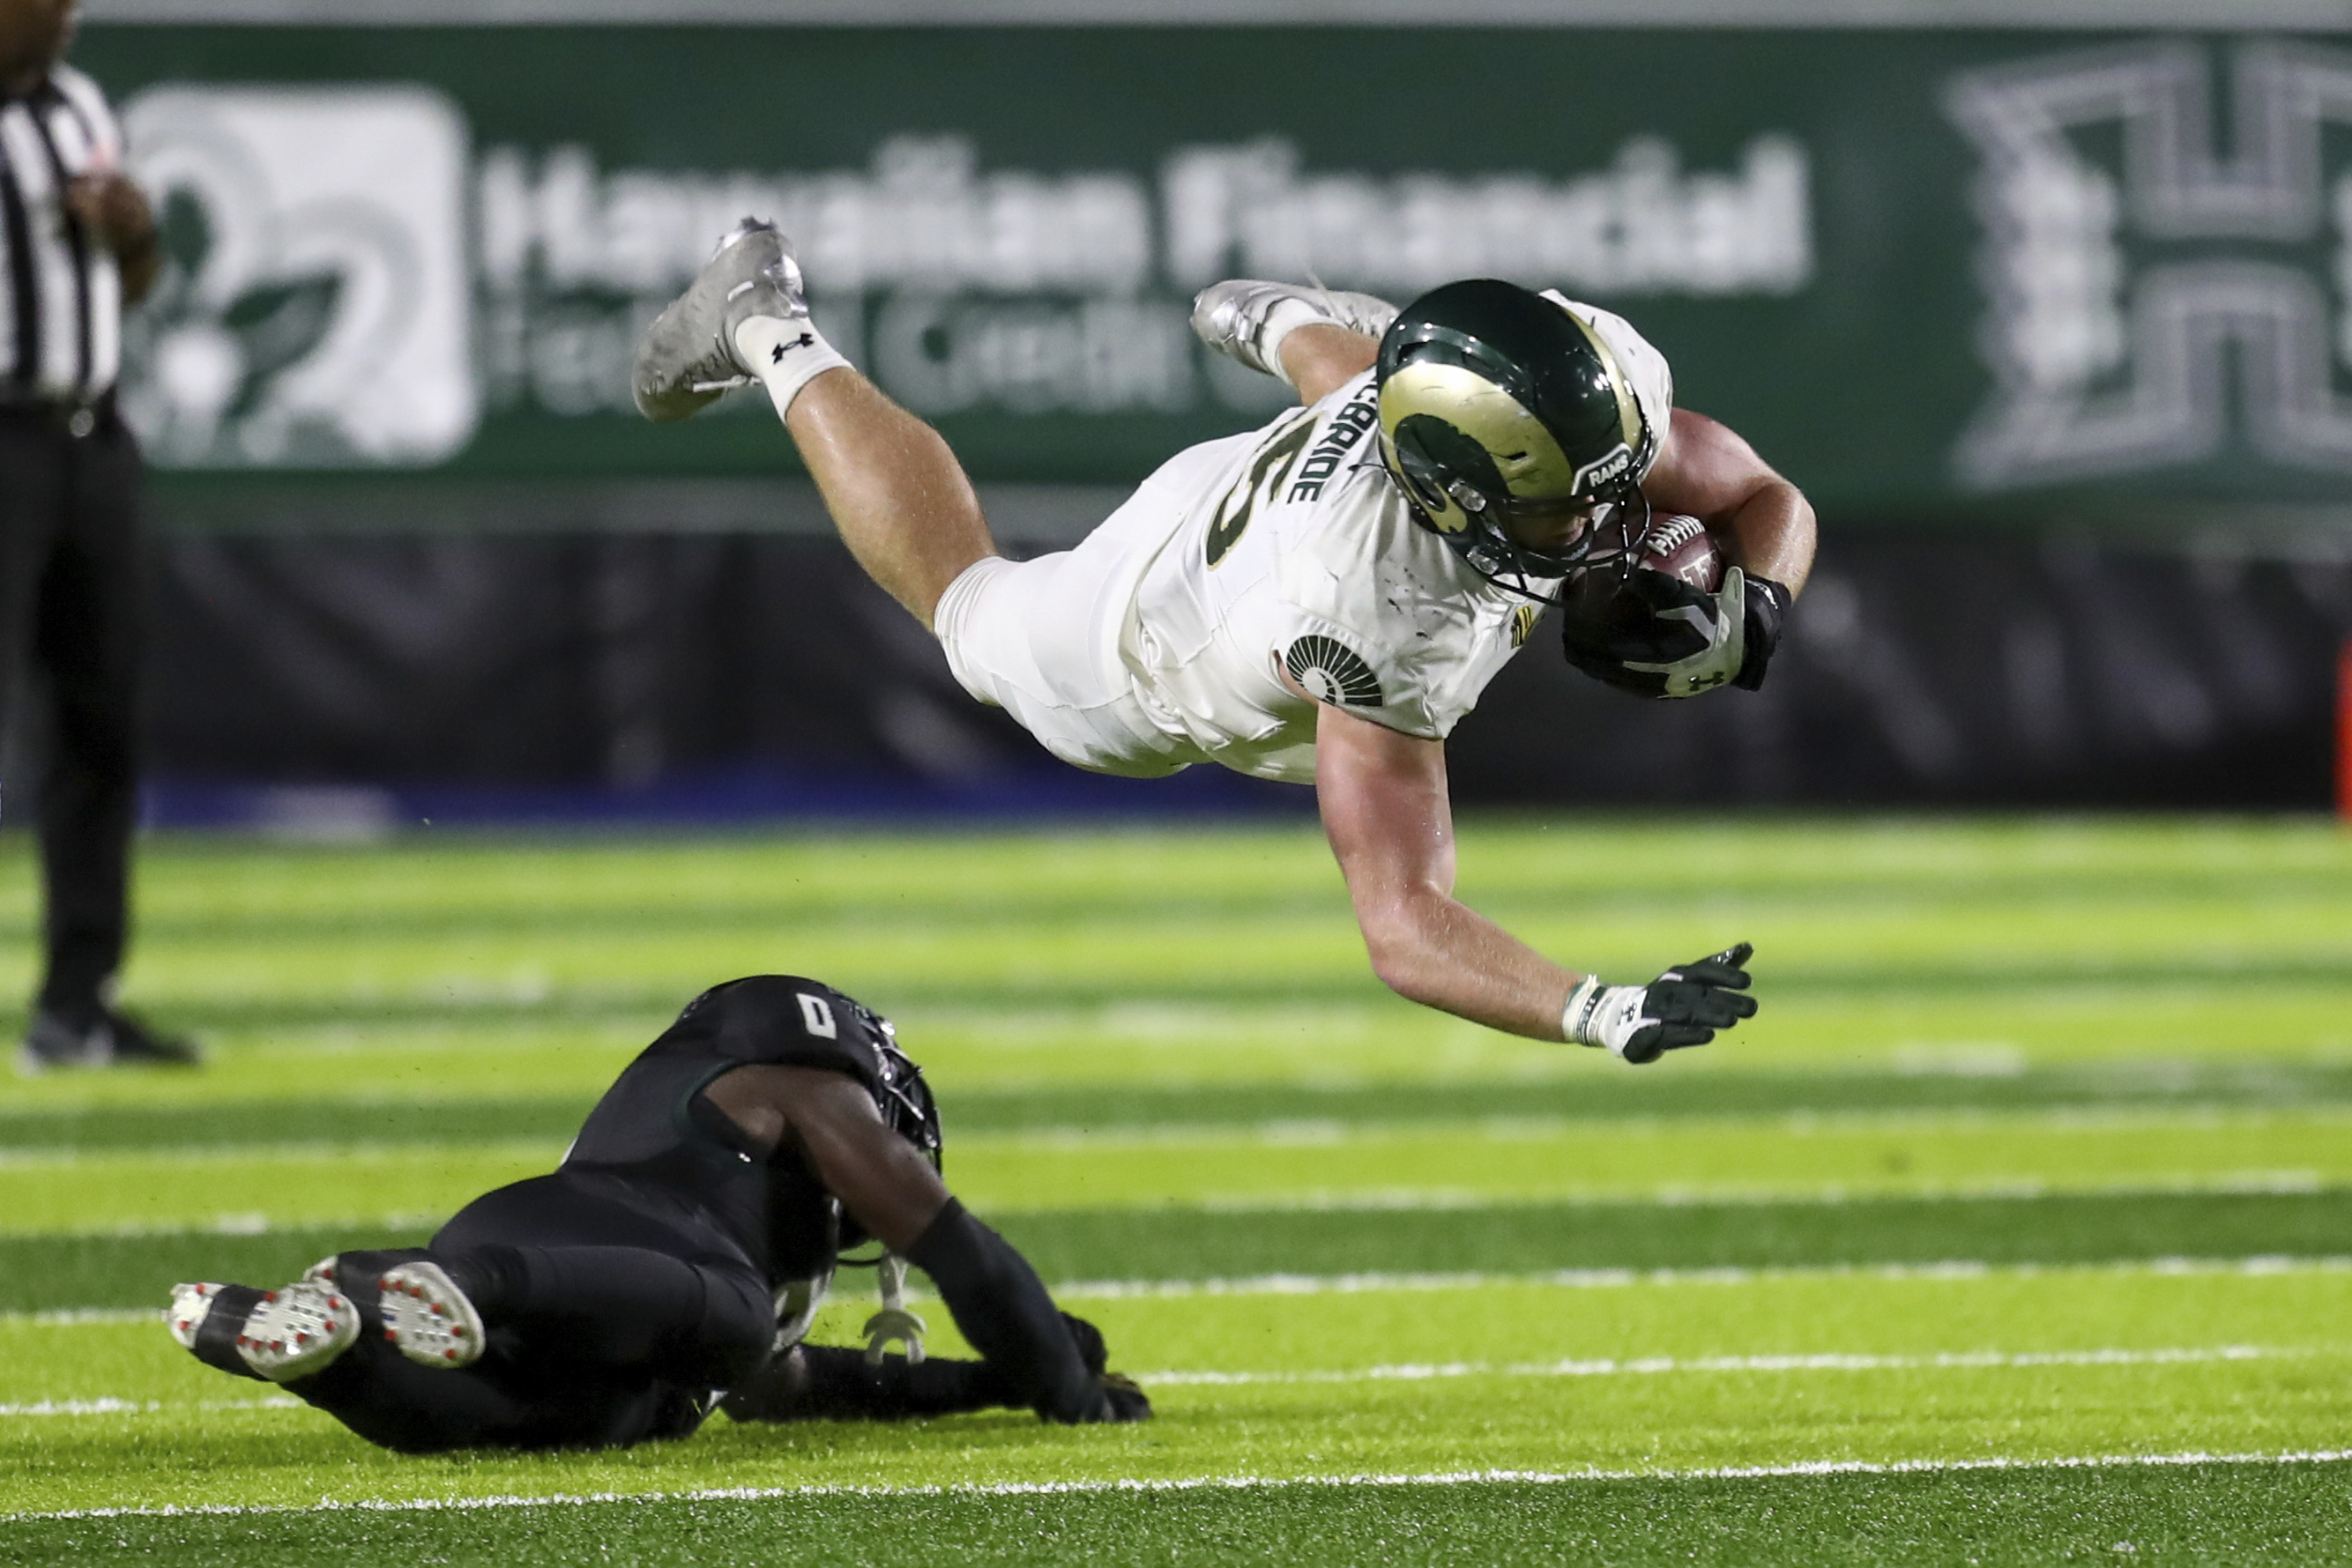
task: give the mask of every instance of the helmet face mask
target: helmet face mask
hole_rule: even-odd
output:
[[[937,1171],[942,1166],[943,1132],[936,1103],[920,1068],[898,1046],[894,1024],[861,1004],[853,1003],[878,1055],[883,1093],[878,1107],[890,1127],[916,1148]]]
[[[1551,601],[1559,591],[1541,586],[1601,559],[1606,535],[1630,541],[1647,521],[1639,483],[1656,455],[1657,438],[1613,355],[1594,330],[1560,303],[1495,279],[1446,285],[1406,307],[1383,338],[1379,350],[1380,448],[1383,465],[1412,503],[1416,520],[1438,534],[1480,575],[1529,598]]]

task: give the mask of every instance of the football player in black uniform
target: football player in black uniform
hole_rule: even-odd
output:
[[[277,1291],[213,1282],[178,1287],[168,1323],[176,1339],[208,1365],[277,1383],[374,1443],[406,1452],[614,1447],[692,1433],[719,1399],[737,1419],[924,1416],[996,1406],[1028,1407],[1056,1422],[1136,1421],[1151,1411],[1134,1384],[1106,1373],[1103,1341],[1088,1323],[1060,1314],[1026,1260],[950,1196],[940,1177],[940,1124],[928,1087],[884,1019],[812,979],[761,976],[724,984],[700,996],[623,1073],[593,1111],[557,1172],[494,1190],[465,1207],[420,1249],[342,1252]],[[872,1350],[801,1344],[842,1251],[871,1239],[882,1244],[886,1311],[867,1325]],[[919,1321],[894,1301],[900,1257],[924,1270],[981,1361],[921,1357]],[[907,1340],[907,1356],[878,1354],[887,1338]]]

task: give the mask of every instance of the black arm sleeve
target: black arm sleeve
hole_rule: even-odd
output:
[[[1071,1333],[1035,1272],[1014,1249],[951,1198],[908,1253],[908,1260],[929,1275],[962,1334],[1043,1418],[1067,1423],[1112,1419],[1111,1405],[1098,1380],[1087,1370]]]

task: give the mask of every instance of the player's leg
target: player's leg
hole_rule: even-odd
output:
[[[976,562],[998,554],[971,484],[945,441],[936,431],[898,406],[856,370],[845,367],[818,376],[779,408],[845,541],[867,574],[929,629],[946,589]],[[753,321],[738,336],[755,340],[767,323]]]
[[[269,1291],[236,1284],[184,1285],[176,1290],[167,1324],[176,1340],[205,1364],[236,1375],[273,1382],[373,1444],[417,1453],[488,1447],[529,1449],[618,1446],[691,1429],[704,1413],[689,1393],[635,1371],[515,1356],[499,1348],[471,1366],[448,1371],[418,1364],[386,1339],[376,1299],[376,1277],[427,1258],[422,1249],[347,1253],[324,1260],[299,1280]]]
[[[936,431],[892,402],[825,342],[810,319],[800,271],[789,243],[772,225],[748,220],[726,238],[692,285],[649,327],[637,350],[634,383],[639,406],[650,418],[666,421],[688,416],[731,385],[759,379],[798,445],[845,544],[868,574],[929,628],[941,594],[967,568],[997,553],[971,486],[950,449]]]
[[[699,1237],[660,1224],[635,1207],[607,1199],[562,1174],[502,1187],[467,1206],[435,1236],[427,1260],[386,1273],[385,1321],[415,1359],[462,1364],[472,1360],[486,1339],[509,1330],[535,1353],[570,1363],[630,1368],[667,1382],[724,1387],[750,1375],[767,1354],[774,1329],[774,1304],[766,1281],[750,1260],[714,1235]],[[446,1335],[450,1326],[467,1327],[473,1343]]]

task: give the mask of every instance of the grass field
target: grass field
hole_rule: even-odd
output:
[[[203,1073],[59,1076],[0,1085],[0,1563],[945,1563],[971,1562],[2352,1562],[2352,836],[2324,821],[1780,822],[1472,823],[1462,850],[1464,895],[1548,949],[1627,979],[1748,937],[1765,1011],[1729,1039],[1646,1070],[1492,1034],[1392,1000],[1370,978],[1328,857],[1311,828],[543,841],[426,835],[352,850],[165,838],[143,859],[133,1003],[211,1041]],[[687,998],[717,978],[773,969],[817,975],[888,1010],[942,1094],[950,1184],[1016,1241],[1153,1393],[1160,1418],[1138,1429],[1062,1430],[1007,1414],[910,1427],[709,1427],[689,1441],[608,1455],[405,1460],[372,1449],[310,1410],[197,1365],[161,1332],[154,1309],[183,1277],[278,1283],[328,1249],[412,1237],[483,1186],[550,1167],[601,1086]],[[24,844],[0,841],[0,997],[28,988],[36,918]],[[842,1338],[870,1307],[853,1278],[818,1337]]]

